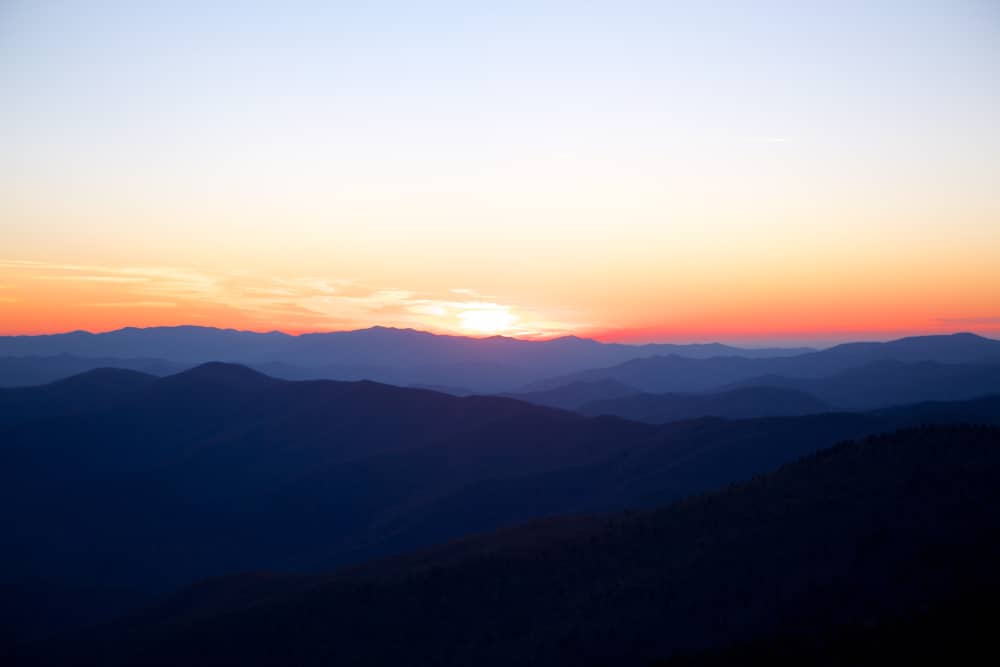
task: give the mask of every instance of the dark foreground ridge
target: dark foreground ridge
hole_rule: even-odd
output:
[[[638,665],[736,644],[766,653],[767,641],[779,637],[790,651],[820,641],[862,642],[874,632],[927,646],[934,637],[909,638],[893,630],[996,589],[1000,576],[995,567],[1000,547],[1000,428],[952,426],[918,428],[839,445],[756,479],[654,511],[543,521],[489,535],[455,542],[427,552],[342,571],[326,577],[251,575],[211,581],[185,592],[159,608],[59,646],[51,643],[39,648],[57,664],[230,665]],[[695,664],[740,664],[717,661],[751,654],[738,652],[697,658]],[[901,643],[889,657],[909,655]]]
[[[651,508],[753,477],[841,441],[926,423],[1000,423],[1000,397],[899,407],[879,413],[814,415],[733,421],[707,418],[653,426],[607,417],[592,418],[500,397],[459,397],[368,382],[280,381],[236,365],[215,363],[164,378],[106,371],[43,387],[32,387],[0,393],[0,412],[13,420],[0,425],[0,542],[0,644],[19,643],[105,621],[201,579],[246,571],[322,572],[548,516]],[[17,418],[19,407],[30,404],[34,413]]]

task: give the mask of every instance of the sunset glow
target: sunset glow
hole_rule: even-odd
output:
[[[459,313],[462,328],[476,333],[497,334],[510,330],[518,317],[510,312],[510,308],[494,304],[474,304],[472,309],[463,311]]]

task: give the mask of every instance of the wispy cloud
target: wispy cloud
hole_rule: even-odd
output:
[[[206,306],[230,309],[268,329],[311,330],[354,328],[381,325],[483,334],[497,333],[525,337],[540,337],[564,334],[579,330],[583,325],[572,318],[555,318],[528,305],[483,294],[468,288],[449,289],[441,293],[425,293],[393,286],[373,286],[349,279],[318,276],[293,277],[268,275],[247,271],[207,271],[188,267],[160,266],[124,267],[52,263],[17,260],[0,260],[0,274],[16,277],[15,285],[33,281],[58,281],[67,285],[104,285],[100,300],[82,300],[75,305],[84,308],[114,309],[175,308],[182,313]]]
[[[937,322],[949,325],[1000,325],[1000,316],[980,316],[976,317],[939,318],[937,318]]]
[[[94,302],[79,304],[86,307],[105,308],[172,308],[177,306],[176,302],[162,301],[112,301],[110,302]]]

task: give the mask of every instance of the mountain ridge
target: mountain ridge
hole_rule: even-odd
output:
[[[910,608],[927,608],[1000,582],[992,563],[1000,554],[999,523],[993,508],[1000,499],[1000,428],[960,426],[916,428],[836,445],[790,463],[762,477],[655,509],[634,513],[549,519],[457,541],[409,555],[317,576],[249,575],[211,580],[171,598],[170,602],[52,651],[48,657],[76,665],[101,656],[101,664],[328,664],[333,661],[364,665],[389,664],[493,665],[516,664],[588,665],[639,664],[774,635],[777,628],[793,639],[840,627],[870,627]]]
[[[378,326],[354,331],[308,333],[295,335],[278,332],[260,333],[188,325],[175,327],[125,328],[103,333],[78,332],[37,336],[0,336],[0,357],[50,356],[61,353],[84,357],[146,357],[189,366],[210,361],[227,361],[253,365],[285,364],[293,380],[318,372],[328,379],[369,379],[403,385],[420,384],[463,386],[486,392],[505,391],[549,375],[623,361],[635,356],[655,352],[679,352],[695,356],[708,356],[724,353],[754,356],[801,353],[802,349],[742,348],[712,344],[674,345],[628,345],[575,337],[533,340],[496,336],[478,338]],[[1,374],[0,383],[11,385]]]
[[[900,339],[883,343],[847,343],[823,350],[789,357],[759,358],[731,357],[715,357],[704,359],[687,358],[677,355],[660,355],[636,358],[615,366],[591,369],[571,374],[554,377],[525,386],[521,392],[547,390],[576,381],[612,379],[651,393],[710,391],[763,376],[774,375],[798,378],[817,378],[831,375],[878,361],[895,361],[907,363],[933,362],[944,364],[1000,364],[1000,341],[970,334],[952,334]]]
[[[742,419],[778,416],[793,416],[836,411],[833,406],[804,391],[781,387],[756,384],[722,391],[701,393],[666,393],[662,394],[640,393],[588,402],[578,407],[579,412],[590,416],[611,415],[648,423],[657,423],[702,417],[719,417],[733,419]]]

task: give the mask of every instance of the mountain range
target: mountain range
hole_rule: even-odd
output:
[[[672,393],[660,394],[638,393],[624,395],[617,398],[596,400],[585,403],[577,408],[580,413],[593,416],[613,415],[641,422],[658,423],[702,417],[720,417],[734,419],[815,414],[835,411],[830,405],[807,393],[793,389],[763,386],[751,386],[719,392],[695,393]]]
[[[964,662],[991,650],[987,617],[1000,582],[995,563],[1000,554],[1000,429],[968,426],[913,429],[835,446],[748,482],[651,511],[552,519],[450,543],[427,551],[322,575],[251,574],[208,580],[146,611],[71,640],[33,646],[34,655],[61,665],[388,665],[641,665],[672,657],[670,664],[890,664],[937,657]],[[917,636],[901,635],[897,629],[929,617],[940,621]],[[730,651],[727,662],[710,652],[721,649]]]
[[[747,479],[839,441],[924,423],[1000,423],[1000,397],[910,406],[863,414],[841,413],[745,420],[700,419],[653,425],[606,417],[594,418],[502,397],[460,397],[369,382],[283,381],[235,364],[210,363],[162,379],[122,370],[93,372],[47,386],[5,390],[0,396],[0,519],[7,529],[0,536],[0,585],[6,604],[0,611],[10,636],[25,638],[105,618],[200,578],[256,569],[315,571],[405,551],[554,514],[613,511],[651,507]],[[58,604],[38,607],[39,599],[58,600]]]
[[[529,384],[523,391],[538,391],[552,389],[573,383],[613,380],[639,390],[652,393],[709,391],[752,380],[756,384],[764,376],[781,376],[795,378],[822,378],[877,362],[893,361],[904,363],[934,362],[939,364],[1000,365],[1000,341],[964,333],[955,334],[906,338],[883,343],[848,343],[824,350],[782,357],[758,358],[723,356],[697,359],[674,354],[636,358],[614,366],[590,369]]]
[[[386,572],[379,563],[424,549],[447,592],[465,575],[462,544],[483,544],[488,553],[504,554],[506,535],[537,535],[537,543],[519,537],[531,562],[547,562],[549,546],[582,533],[604,545],[610,525],[628,525],[632,513],[666,508],[762,475],[840,443],[904,429],[903,440],[921,443],[948,438],[958,443],[996,435],[984,425],[1000,425],[1000,342],[967,334],[839,346],[821,351],[746,351],[716,346],[670,347],[668,355],[630,357],[649,349],[573,339],[539,342],[435,336],[418,332],[377,329],[314,338],[181,328],[0,340],[41,355],[0,357],[0,384],[31,385],[0,387],[0,628],[0,650],[22,650],[36,640],[75,646],[69,635],[125,617],[137,641],[109,652],[109,665],[124,655],[146,655],[151,635],[168,637],[171,646],[222,650],[177,632],[174,592],[209,579],[187,593],[200,611],[182,622],[216,637],[215,612],[242,619],[242,601],[265,610],[272,593],[282,596],[330,580],[354,582],[358,571]],[[496,655],[566,657],[546,640],[501,632]],[[635,641],[660,648],[635,657],[679,659],[674,649],[720,648],[717,638],[685,645],[655,643],[645,622]],[[589,571],[602,592],[636,563],[615,551],[604,571]],[[548,616],[542,626],[578,648],[597,629],[575,624],[570,635]],[[961,448],[954,454],[938,442],[943,469],[965,465]],[[755,651],[774,654],[770,638],[755,631],[745,634]],[[247,364],[193,361],[202,354],[251,357]],[[652,618],[662,618],[626,595],[617,611],[628,618],[629,605]],[[473,649],[454,647],[455,660],[481,659]],[[952,496],[944,487],[924,487],[940,504]],[[843,513],[811,506],[819,523]],[[396,605],[405,588],[385,591],[384,604]],[[607,638],[594,644],[595,655],[621,643]],[[736,530],[718,518],[713,539]],[[880,461],[870,474],[895,483]],[[606,595],[581,586],[582,600]],[[278,617],[298,619],[298,611],[283,607]],[[894,589],[883,596],[895,604],[902,593]],[[511,608],[536,601],[510,597]],[[396,384],[357,378],[382,375]],[[232,576],[262,570],[281,574]],[[50,382],[22,382],[33,374]],[[817,620],[815,632],[831,630]]]
[[[540,342],[498,337],[479,339],[386,328],[295,336],[278,333],[264,334],[197,327],[124,329],[102,334],[79,332],[47,336],[0,337],[0,387],[42,384],[101,367],[123,368],[164,376],[207,361],[223,360],[247,365],[273,377],[291,380],[332,379],[350,381],[366,379],[394,385],[436,388],[456,395],[503,394],[550,406],[576,409],[589,401],[623,397],[629,391],[651,393],[716,392],[742,386],[765,386],[799,389],[838,409],[868,409],[912,400],[957,399],[997,390],[994,372],[975,368],[983,365],[1000,366],[1000,342],[970,334],[906,338],[884,343],[850,343],[819,351],[797,348],[748,349],[714,344],[678,345],[622,345],[569,337]],[[801,381],[838,375],[847,374],[826,386]],[[894,362],[922,367],[890,366]],[[921,393],[913,387],[937,389]],[[852,378],[848,370],[862,374]]]
[[[212,361],[239,362],[285,379],[370,379],[398,385],[433,384],[467,387],[477,391],[507,390],[556,374],[620,363],[632,358],[660,354],[680,354],[694,358],[728,355],[763,357],[799,354],[809,348],[739,348],[716,343],[684,345],[663,344],[633,345],[600,342],[572,336],[536,342],[500,336],[480,338],[433,334],[415,330],[378,327],[353,331],[291,335],[278,332],[262,333],[192,326],[131,328],[96,334],[80,331],[53,335],[0,337],[0,357],[49,357],[153,359],[186,367]],[[0,374],[0,384],[13,384]],[[98,365],[124,366],[104,361]],[[59,378],[46,376],[41,382]],[[89,369],[77,367],[74,373]]]

